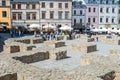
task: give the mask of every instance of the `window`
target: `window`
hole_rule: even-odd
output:
[[[108,18],[106,18],[106,22],[108,22]]]
[[[29,20],[30,20],[30,13],[27,13],[26,19]]]
[[[54,17],[54,12],[52,11],[50,11],[50,19],[53,19]]]
[[[59,3],[58,7],[59,5],[59,8],[62,8],[62,3]]]
[[[30,9],[30,4],[26,4],[26,9]]]
[[[95,23],[95,18],[93,18],[93,22]]]
[[[106,0],[106,4],[109,4],[109,2],[110,1]]]
[[[112,13],[115,13],[115,8],[112,8]]]
[[[65,8],[68,8],[68,3],[65,3]]]
[[[61,19],[62,19],[62,11],[59,11],[58,14],[58,18]]]
[[[42,19],[45,19],[46,18],[46,14],[45,11],[42,11]]]
[[[103,13],[103,8],[100,8],[100,12]]]
[[[116,3],[114,1],[114,0],[112,0],[112,4]]]
[[[96,8],[93,8],[93,12],[96,12]]]
[[[65,19],[68,19],[69,18],[68,14],[69,16],[69,12],[67,11],[65,11]]]
[[[6,1],[4,0],[2,0],[2,6],[6,6]]]
[[[100,22],[102,22],[102,20],[104,19],[100,18]]]
[[[91,22],[91,18],[88,18],[88,22],[90,23]]]
[[[106,8],[106,13],[109,13],[109,8]]]
[[[6,11],[2,11],[2,17],[7,17],[7,12]]]
[[[100,4],[104,3],[103,2],[103,0],[100,0]]]
[[[82,19],[80,19],[80,23],[82,24]]]
[[[18,4],[18,9],[21,9],[21,4]]]
[[[76,10],[74,10],[74,15],[76,15]]]
[[[34,4],[32,4],[32,9],[36,9],[36,5]]]
[[[18,20],[21,20],[22,18],[22,17],[21,13],[18,13]]]
[[[120,18],[118,23],[120,24]]]
[[[16,14],[14,12],[12,18],[14,20],[16,20]]]
[[[36,14],[34,12],[32,15],[32,20],[36,20]]]
[[[114,23],[114,18],[112,18],[112,23]]]
[[[88,12],[91,12],[91,8],[88,8]]]
[[[80,15],[82,15],[82,10],[80,10]]]
[[[12,4],[12,9],[16,9],[16,4]]]
[[[76,19],[74,19],[74,26],[76,23]]]
[[[42,2],[42,8],[45,8],[45,2]]]
[[[53,3],[50,3],[50,8],[53,8]]]

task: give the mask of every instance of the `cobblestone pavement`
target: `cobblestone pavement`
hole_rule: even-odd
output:
[[[67,51],[68,58],[56,61],[57,60],[47,60],[34,63],[30,64],[31,65],[41,68],[50,69],[57,69],[68,70],[68,71],[76,68],[80,66],[80,56],[84,54],[85,54],[87,53],[83,53],[79,51],[74,51],[70,49],[70,45],[73,44],[79,44],[78,40],[68,40],[70,41],[66,41]],[[109,45],[102,42],[101,41],[97,42],[95,42],[97,41],[93,42],[97,44],[97,51],[89,53],[86,54],[97,54],[106,56],[109,55],[109,50],[112,49],[116,49],[114,48],[119,49],[120,46],[116,45]]]

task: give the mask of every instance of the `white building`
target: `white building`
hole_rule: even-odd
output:
[[[117,17],[118,12],[117,5],[111,4],[100,4],[99,7],[99,25],[98,23],[100,29],[101,28],[112,28],[117,27],[118,22]]]
[[[71,27],[71,22],[72,16],[71,18],[72,6],[72,0],[40,0],[40,22],[41,26],[48,25],[49,24],[54,25],[59,27],[62,26],[67,25]]]
[[[86,21],[85,21],[86,7],[85,3],[83,1],[79,1],[75,0],[77,1],[73,1],[72,12],[72,24],[73,28],[77,28],[80,29],[84,28],[85,24]]]
[[[12,0],[11,3],[11,10],[12,16],[11,14],[12,20],[12,25],[15,26],[29,26],[31,24],[39,24],[40,22],[40,17],[39,16],[40,12],[39,14],[40,9],[39,0]]]
[[[93,4],[98,5],[98,24],[97,22],[98,28],[102,28],[107,27],[105,28],[112,27],[110,28],[117,27],[118,21],[117,17],[118,13],[117,15],[118,12],[117,7],[116,0],[85,0],[86,4]]]

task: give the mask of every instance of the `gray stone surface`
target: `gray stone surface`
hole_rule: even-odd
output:
[[[95,42],[93,43],[97,44],[97,51],[93,52],[86,54],[88,53],[81,52],[77,50],[73,51],[73,49],[72,51],[70,45],[74,44],[75,45],[79,45],[78,42],[80,40],[74,40],[66,41],[67,54],[68,58],[60,60],[50,60],[50,59],[42,61],[37,62],[30,64],[23,63],[18,60],[12,59],[12,57],[17,56],[22,56],[27,55],[25,56],[31,55],[38,51],[40,52],[48,50],[48,51],[51,49],[44,46],[46,45],[42,44],[35,44],[35,45],[37,49],[34,49],[34,51],[28,51],[24,54],[20,54],[24,52],[21,52],[13,54],[1,54],[0,57],[0,78],[6,78],[6,75],[12,74],[16,74],[17,73],[18,77],[17,75],[18,80],[111,80],[120,80],[120,76],[119,78],[120,72],[120,56],[118,53],[114,55],[109,55],[109,51],[112,49],[120,50],[120,46],[118,45],[110,45],[100,41],[99,42]],[[11,78],[7,79],[9,80]]]

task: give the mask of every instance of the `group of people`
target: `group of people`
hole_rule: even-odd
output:
[[[57,35],[53,32],[50,32],[46,33],[40,32],[40,36],[45,40],[54,40],[55,39],[55,35]]]
[[[20,37],[24,35],[24,31],[19,29],[14,29],[14,28],[10,30],[10,34],[12,38],[15,37]]]

